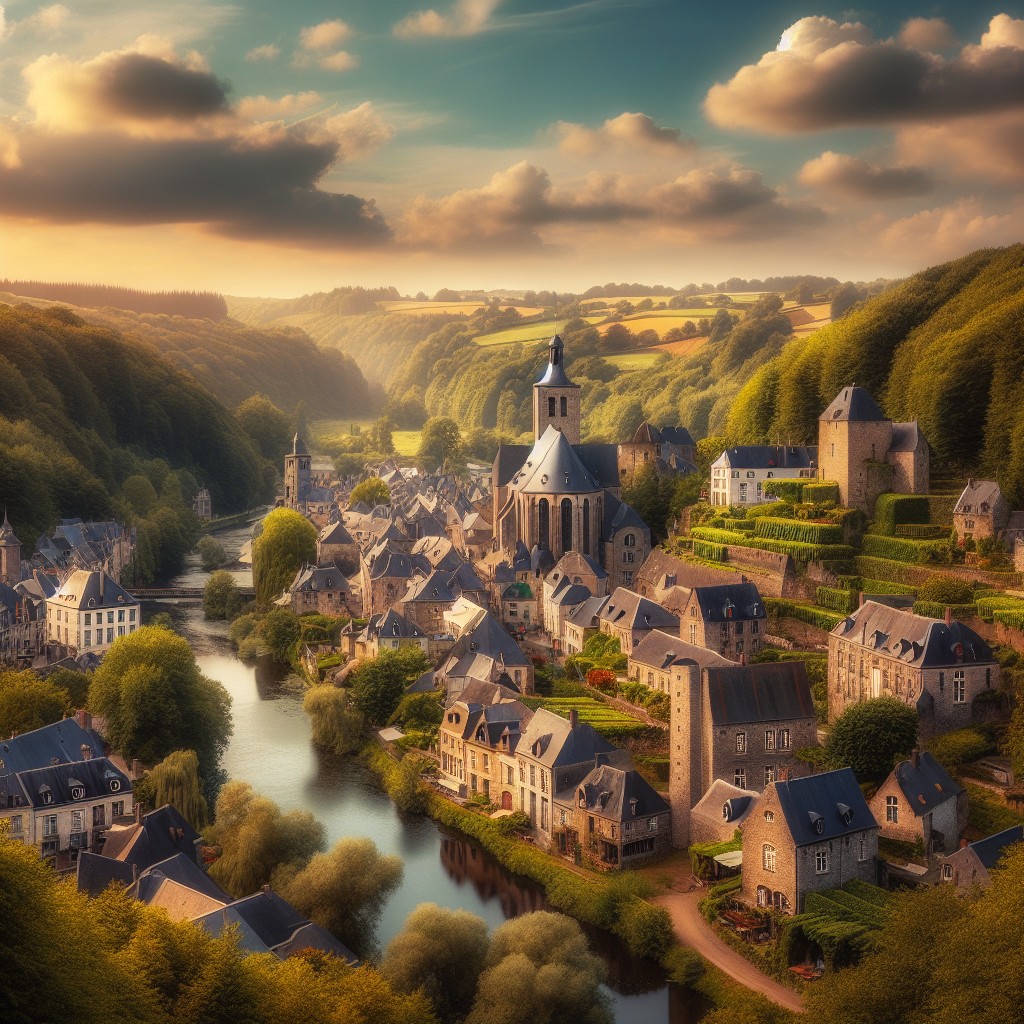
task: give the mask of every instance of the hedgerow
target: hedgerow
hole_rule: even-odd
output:
[[[764,597],[764,603],[767,611],[776,615],[793,618],[807,623],[829,632],[846,617],[843,614],[781,598]]]
[[[916,564],[940,564],[949,562],[951,553],[948,541],[920,541],[873,534],[868,534],[862,538],[862,553],[868,556]]]
[[[886,535],[893,536],[896,526],[911,523],[921,524],[929,522],[929,505],[927,495],[902,495],[887,492],[879,496],[875,504],[874,526],[875,530]]]
[[[696,557],[716,562],[725,562],[727,559],[727,549],[724,545],[700,539],[694,538],[692,547],[693,553]]]
[[[761,517],[756,522],[754,534],[758,538],[795,542],[812,545],[841,545],[843,541],[843,528],[830,523],[826,524],[798,520]]]
[[[816,603],[823,607],[846,615],[852,613],[857,607],[859,598],[858,593],[852,590],[837,589],[825,586],[816,587],[815,597]]]
[[[840,503],[840,491],[838,483],[823,481],[805,484],[802,491],[802,500],[807,503],[822,504],[829,502]]]
[[[959,620],[972,618],[978,614],[975,604],[949,604],[938,602],[917,600],[913,606],[913,610],[915,614],[931,618],[943,619],[948,608],[952,618]]]

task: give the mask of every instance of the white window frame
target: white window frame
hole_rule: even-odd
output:
[[[815,850],[815,873],[818,875],[827,874],[829,869],[828,860],[829,854],[827,848],[822,847]]]
[[[762,867],[765,872],[775,873],[777,869],[777,851],[775,847],[768,843],[762,845]]]
[[[898,800],[896,796],[891,795],[886,797],[886,823],[898,824]]]

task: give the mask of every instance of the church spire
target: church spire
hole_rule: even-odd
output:
[[[538,385],[565,387],[574,386],[565,373],[564,364],[564,345],[560,336],[555,334],[549,343],[548,350],[548,360],[544,374],[538,382]]]

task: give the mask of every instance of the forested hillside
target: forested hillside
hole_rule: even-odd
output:
[[[779,438],[812,442],[817,436],[817,417],[844,384],[855,383],[869,388],[888,415],[897,420],[917,419],[931,444],[937,465],[997,479],[1018,508],[1024,495],[1024,244],[1003,249],[983,250],[917,274],[809,337],[790,342],[777,357],[765,363],[741,390],[726,426],[730,436],[752,441]]]
[[[31,547],[40,532],[51,528],[60,516],[104,517],[113,514],[146,517],[162,505],[180,507],[197,485],[210,488],[215,510],[222,513],[251,507],[273,486],[273,468],[262,459],[230,412],[203,388],[155,354],[150,347],[84,321],[66,309],[0,306],[0,488],[13,524],[23,543]],[[156,553],[151,568],[174,561]]]
[[[36,298],[87,307],[99,308],[108,306],[143,313],[160,313],[197,318],[219,319],[227,315],[227,307],[223,296],[210,292],[151,292],[122,287],[63,282],[15,281],[0,278],[0,291],[16,296]]]

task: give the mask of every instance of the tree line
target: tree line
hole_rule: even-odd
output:
[[[43,299],[91,308],[110,306],[139,313],[155,313],[216,320],[227,316],[227,304],[223,296],[217,293],[201,291],[147,291],[125,287],[71,282],[47,282],[1,279],[0,290],[26,297]]]

